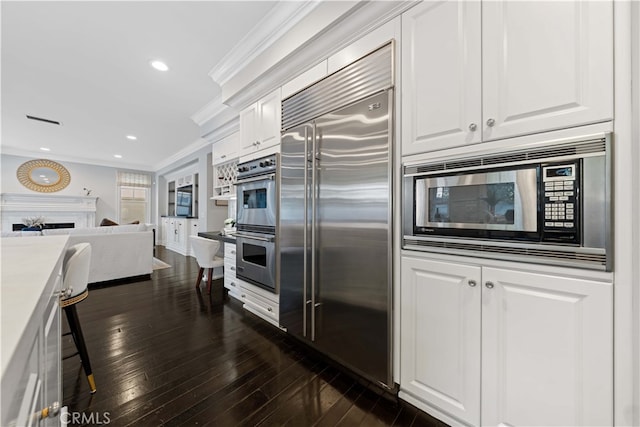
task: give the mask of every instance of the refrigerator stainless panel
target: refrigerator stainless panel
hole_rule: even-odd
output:
[[[389,352],[391,347],[389,326],[390,300],[391,243],[389,239],[390,219],[390,194],[389,93],[383,92],[340,110],[326,115],[316,120],[316,160],[315,181],[317,196],[314,250],[316,259],[316,287],[313,302],[315,310],[315,346],[338,360],[385,384],[390,384]]]
[[[280,180],[280,221],[279,230],[280,260],[280,324],[287,328],[288,332],[299,336],[310,337],[310,301],[311,297],[310,258],[309,208],[304,209],[310,203],[310,190],[309,186],[311,170],[305,164],[309,158],[306,153],[311,145],[311,138],[313,131],[313,125],[305,124],[292,129],[282,134]]]
[[[393,388],[391,356],[391,264],[392,260],[391,219],[391,172],[390,161],[391,119],[390,110],[392,91],[384,91],[282,133],[280,181],[280,221],[279,225],[280,261],[280,323],[289,332],[305,340],[330,357],[381,385]]]

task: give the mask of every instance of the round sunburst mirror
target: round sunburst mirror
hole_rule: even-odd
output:
[[[17,177],[20,183],[31,190],[39,192],[47,193],[60,191],[69,185],[70,181],[70,175],[67,169],[59,163],[50,160],[42,159],[26,161],[17,169]]]

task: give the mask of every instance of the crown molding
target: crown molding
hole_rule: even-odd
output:
[[[208,74],[214,82],[221,86],[225,84],[232,78],[247,64],[251,62],[265,50],[272,45],[316,8],[323,1],[279,1],[269,12],[254,28],[251,32],[244,37]]]
[[[209,142],[201,138],[197,139],[169,157],[154,165],[153,171],[157,172],[166,168],[174,163],[184,160],[184,158],[194,153],[209,144]]]
[[[212,130],[203,133],[202,138],[208,140],[206,141],[210,143],[214,143],[234,133],[239,132],[240,127],[239,124],[239,117],[236,113],[235,116],[229,120],[221,124],[214,122],[208,122],[206,128],[202,128],[204,132],[207,128]],[[216,117],[219,118],[220,116]]]
[[[33,151],[10,147],[3,146],[1,152],[2,155],[11,155],[37,159],[46,158],[54,161],[76,163],[108,167],[119,169],[128,169],[149,172],[155,172],[152,166],[147,164],[135,163],[123,161],[104,161],[80,157],[64,155],[59,155],[50,152],[46,153],[42,153],[41,151]]]
[[[254,78],[239,91],[224,98],[223,102],[239,111],[259,99],[258,95],[268,93],[276,89],[314,65],[346,47],[364,35],[399,15],[416,4],[416,0],[403,0],[401,1],[376,1],[360,3],[310,38],[307,42],[299,46],[283,58],[266,72]],[[248,63],[244,67],[252,65]]]
[[[202,126],[208,121],[222,114],[227,110],[231,108],[230,107],[222,103],[222,99],[219,95],[196,112],[190,117],[192,121],[196,123],[198,126]]]

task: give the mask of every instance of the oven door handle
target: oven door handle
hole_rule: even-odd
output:
[[[236,181],[236,184],[241,184],[259,181],[268,180],[273,180],[275,177],[275,173],[270,173],[272,174],[265,175],[261,175],[256,177],[248,178]]]
[[[254,240],[256,240],[268,242],[272,242],[274,241],[274,237],[269,237],[269,238],[254,236],[236,232],[235,236],[238,237]]]

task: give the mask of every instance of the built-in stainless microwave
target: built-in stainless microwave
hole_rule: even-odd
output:
[[[609,133],[593,136],[534,145],[499,153],[485,153],[471,157],[446,159],[435,162],[404,163],[403,248],[487,257],[610,270],[611,264],[611,190],[610,165],[611,137]]]

